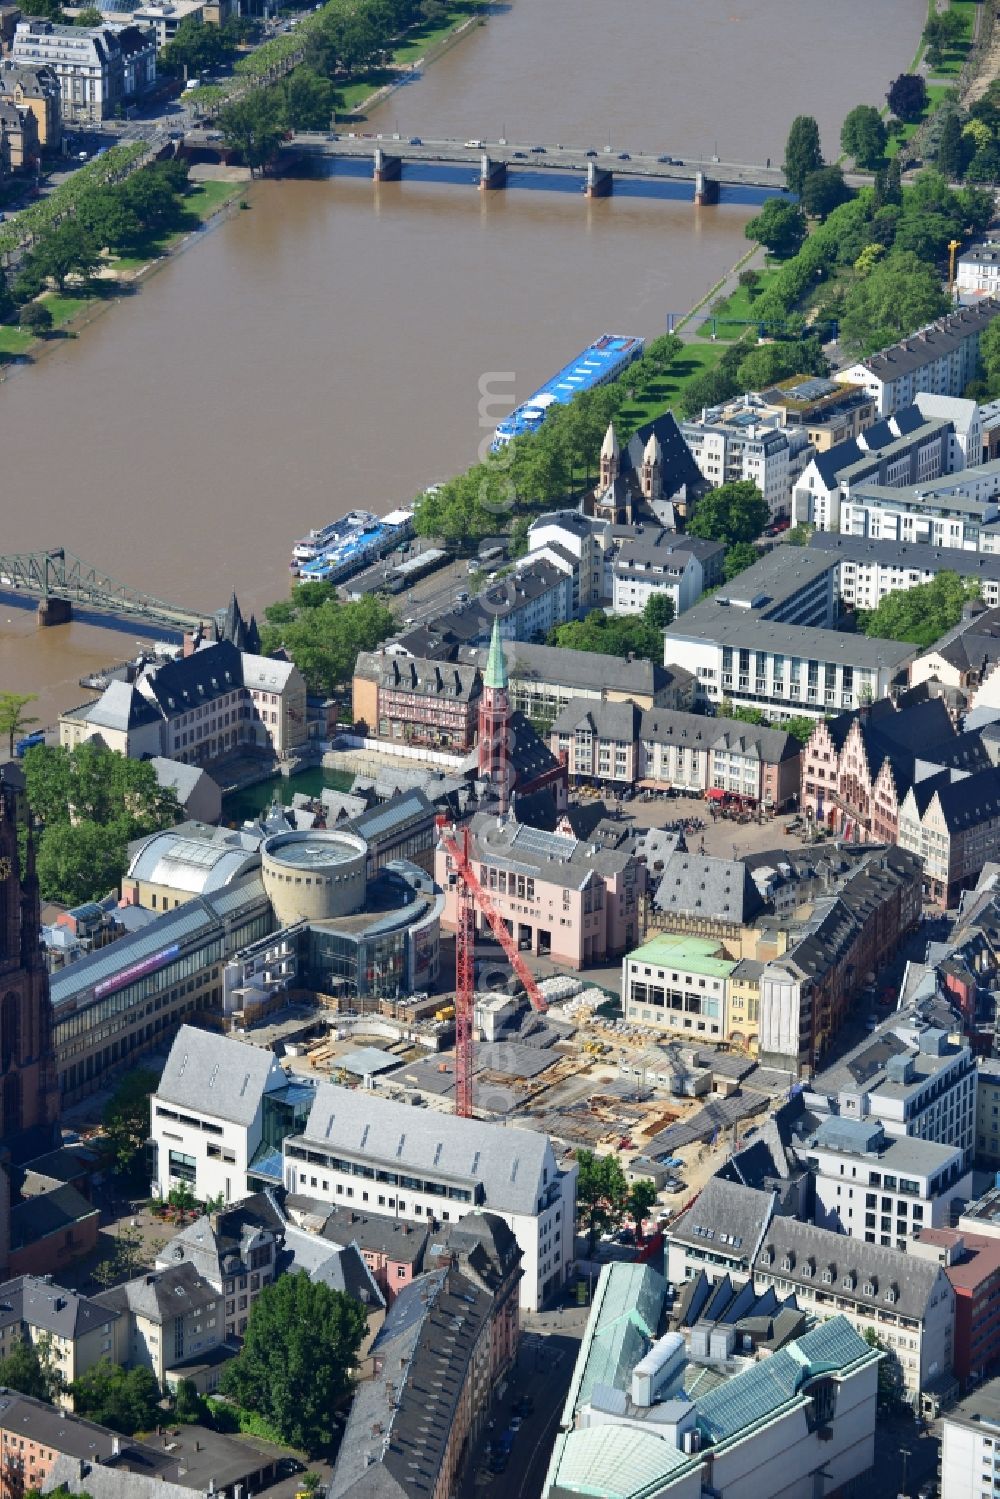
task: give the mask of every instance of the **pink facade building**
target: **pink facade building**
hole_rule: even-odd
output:
[[[501,818],[485,812],[473,818],[470,828],[470,856],[475,871],[521,949],[551,958],[557,964],[579,970],[635,948],[640,936],[638,903],[643,881],[643,869],[629,848],[608,848],[563,833],[542,831],[519,823],[514,817]],[[457,897],[448,855],[439,845],[435,860],[435,878],[446,893],[442,925],[455,930]],[[477,911],[477,923],[485,921]]]

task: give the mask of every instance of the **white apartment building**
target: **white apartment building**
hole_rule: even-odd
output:
[[[842,508],[858,485],[878,485],[888,489],[928,482],[947,472],[952,450],[953,427],[950,419],[924,416],[915,405],[911,405],[832,448],[814,455],[793,488],[793,522],[808,523],[820,530],[836,531],[844,528]]]
[[[994,553],[1000,550],[1000,461],[982,464],[911,487],[891,487],[867,483],[855,486],[841,504],[839,529],[848,536]]]
[[[60,25],[38,18],[18,21],[10,53],[15,64],[46,65],[55,73],[60,85],[63,122],[96,122],[109,117],[129,99],[145,94],[156,81],[156,32],[133,25],[103,25],[95,28]]]
[[[961,1148],[911,1137],[888,1136],[879,1121],[829,1117],[800,1151],[815,1180],[815,1225],[873,1244],[908,1252],[911,1242],[924,1228],[950,1226],[951,1202],[971,1195],[971,1169],[965,1164]]]
[[[938,394],[928,391],[915,394],[913,405],[928,420],[938,418],[950,421],[952,428],[949,438],[947,468],[949,472],[957,472],[968,466],[978,465],[981,461],[984,437],[983,432],[984,425],[982,409],[976,400],[963,397]]]
[[[955,1040],[913,1011],[894,1014],[833,1066],[817,1074],[804,1088],[805,1107],[818,1116],[881,1123],[887,1136],[908,1136],[949,1145],[961,1150],[966,1164],[971,1164],[974,1152],[977,1071],[967,1040]]]
[[[871,610],[890,594],[930,583],[943,571],[955,572],[963,579],[976,584],[984,605],[990,609],[1000,603],[1000,554],[964,551],[953,547],[860,538],[838,533],[816,533],[811,540],[811,548],[838,559],[837,592],[842,603],[852,608]]]
[[[947,396],[959,397],[977,372],[979,338],[1000,310],[1000,303],[989,297],[974,307],[962,307],[919,330],[887,349],[838,372],[834,378],[840,382],[863,386],[877,400],[879,415],[886,416],[911,403],[918,392],[929,392]]]
[[[583,515],[579,510],[561,510],[540,515],[529,527],[528,536],[529,555],[547,556],[551,562],[566,556],[573,558],[579,586],[573,603],[578,611],[598,606],[607,595],[605,584],[605,560],[610,548],[611,527],[609,522]]]
[[[696,604],[704,590],[722,579],[722,563],[726,548],[720,543],[653,529],[622,541],[612,564],[613,591],[612,604],[614,614],[641,614],[651,596],[664,593],[673,603],[676,616]]]
[[[475,1207],[500,1215],[514,1234],[522,1253],[521,1307],[535,1311],[560,1290],[573,1263],[576,1208],[576,1167],[559,1168],[550,1139],[542,1133],[407,1107],[374,1094],[321,1083],[304,1131],[283,1141],[286,1190],[326,1202],[429,1225],[457,1221]]]
[[[1000,241],[993,237],[988,237],[986,241],[972,246],[958,258],[956,270],[956,284],[959,294],[982,297],[996,297],[1000,291]]]
[[[247,1171],[263,1138],[264,1098],[287,1087],[289,1079],[272,1053],[241,1041],[184,1025],[176,1035],[159,1085],[151,1100],[151,1138],[156,1156],[151,1183],[152,1196],[165,1199],[173,1188],[185,1183],[200,1202],[221,1197],[225,1202],[238,1201],[247,1194]]]
[[[764,412],[760,397],[746,396],[742,400],[703,411],[701,417],[682,423],[680,430],[702,475],[713,487],[739,480],[753,482],[766,500],[772,520],[789,515],[792,487],[812,455],[813,449],[803,429],[782,426],[778,415]]]
[[[973,1391],[945,1413],[942,1422],[940,1486],[940,1499],[995,1499],[1000,1489],[1000,1379],[994,1378]]]

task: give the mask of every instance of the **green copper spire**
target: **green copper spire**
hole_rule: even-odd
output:
[[[494,689],[507,690],[508,681],[505,657],[499,626],[499,619],[495,617],[492,633],[488,659],[483,679],[484,687]]]

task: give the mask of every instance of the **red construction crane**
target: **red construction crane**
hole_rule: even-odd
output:
[[[472,1090],[474,1042],[473,1021],[475,985],[475,913],[477,907],[482,912],[523,986],[534,1009],[542,1013],[548,1007],[535,979],[522,958],[516,943],[491,899],[473,870],[469,855],[469,828],[463,828],[460,843],[453,826],[443,816],[438,821],[440,842],[452,863],[456,889],[456,966],[455,1009],[456,1031],[456,1113],[462,1117],[471,1117],[473,1110]]]

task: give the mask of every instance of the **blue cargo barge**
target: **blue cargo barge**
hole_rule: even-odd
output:
[[[604,334],[547,382],[507,418],[498,424],[492,444],[492,451],[498,451],[515,437],[538,430],[551,406],[568,404],[577,394],[617,379],[644,351],[644,339],[636,336]]]

